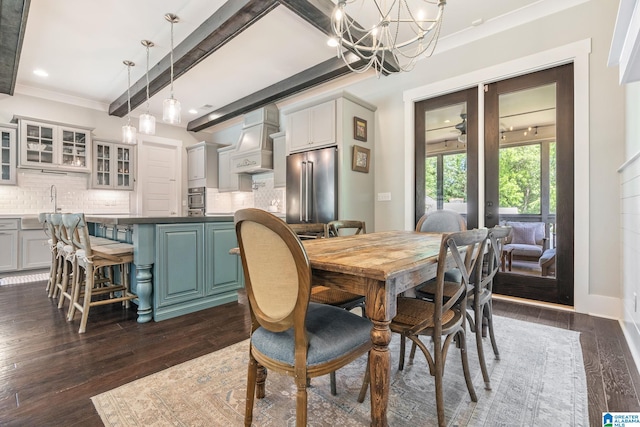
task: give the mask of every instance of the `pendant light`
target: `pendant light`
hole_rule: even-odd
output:
[[[173,87],[174,74],[173,53],[173,35],[174,37],[173,28],[174,23],[179,22],[179,18],[175,14],[167,13],[164,18],[171,23],[171,40],[170,63],[171,76],[170,77],[170,98],[165,99],[163,102],[163,121],[172,124],[179,124],[181,120],[180,114],[181,110],[180,102],[174,98]]]
[[[146,113],[144,113],[139,116],[139,127],[140,133],[151,135],[155,135],[156,120],[154,116],[150,114],[149,109],[149,49],[154,46],[154,42],[147,40],[142,40],[141,43],[146,49]]]
[[[132,126],[130,121],[131,105],[130,88],[131,84],[130,71],[132,66],[136,66],[134,62],[128,60],[124,60],[123,63],[127,66],[128,80],[128,84],[127,93],[128,101],[127,124],[122,127],[122,139],[123,143],[134,144],[136,143],[136,128]]]

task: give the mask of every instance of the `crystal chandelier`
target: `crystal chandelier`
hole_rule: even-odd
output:
[[[339,0],[333,11],[331,19],[332,29],[335,36],[330,44],[337,47],[337,57],[342,57],[351,71],[362,74],[373,67],[378,77],[381,73],[406,72],[412,70],[421,56],[430,57],[434,52],[440,32],[444,8],[447,0]],[[366,62],[363,66],[355,67],[346,59],[343,52],[344,48],[354,52]],[[375,13],[375,18],[369,27],[365,28],[361,24],[371,13]],[[357,22],[354,16],[361,17],[362,22]],[[360,8],[355,8],[354,3],[361,4]]]
[[[151,135],[155,135],[156,120],[154,116],[150,114],[149,109],[149,49],[154,46],[154,42],[147,40],[142,40],[141,43],[146,49],[146,113],[141,114],[139,117],[139,129],[141,133]]]
[[[131,67],[135,66],[134,62],[127,60],[122,61],[127,67],[128,78],[127,97],[127,103],[128,107],[127,114],[127,121],[126,125],[122,127],[122,139],[123,143],[134,144],[136,143],[136,128],[131,125],[130,115],[131,111],[131,99],[130,95],[131,77]]]
[[[171,23],[171,39],[170,62],[170,98],[165,99],[163,102],[163,121],[173,124],[179,124],[181,121],[181,109],[180,102],[174,98],[173,87],[174,73],[173,54],[174,46],[173,37],[174,39],[173,25],[179,21],[179,19],[175,14],[167,13],[164,18]]]

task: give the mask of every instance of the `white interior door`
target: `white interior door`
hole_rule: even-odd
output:
[[[177,216],[181,214],[180,203],[181,199],[182,153],[182,142],[177,140],[150,136],[145,136],[138,141],[138,183],[136,197],[136,213],[147,216]]]

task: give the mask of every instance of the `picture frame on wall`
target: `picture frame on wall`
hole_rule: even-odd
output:
[[[358,117],[354,117],[354,139],[359,141],[366,142],[367,140],[367,121]]]
[[[352,155],[352,170],[365,173],[369,173],[370,159],[370,149],[354,145]]]

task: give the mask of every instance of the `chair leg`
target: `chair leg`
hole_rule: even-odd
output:
[[[335,396],[337,395],[336,380],[336,376],[335,371],[334,371],[330,373],[330,385],[331,393],[334,397]]]
[[[247,379],[246,399],[245,416],[245,427],[250,427],[252,423],[252,417],[254,402],[256,384],[258,364],[250,353],[249,359]]]
[[[307,427],[307,398],[306,379],[301,379],[296,381],[297,385],[296,404],[296,427]]]
[[[58,293],[58,297],[59,299],[58,304],[58,308],[61,309],[64,304],[65,295],[69,286],[69,280],[70,276],[69,269],[69,261],[63,258],[62,263],[61,282]]]
[[[367,358],[367,362],[365,372],[365,374],[359,395],[357,400],[359,403],[363,403],[366,395],[367,389],[369,388],[370,382],[370,360],[368,356]]]
[[[471,377],[469,367],[466,346],[466,342],[464,329],[461,329],[458,333],[460,345],[461,355],[465,380],[469,393],[470,397],[473,402],[477,402],[477,398]],[[438,372],[438,369],[435,370]],[[439,373],[442,375],[442,372]]]
[[[79,333],[83,333],[86,331],[86,327],[91,304],[93,287],[94,285],[94,269],[92,264],[88,263],[85,272],[83,305],[81,322],[80,324]]]
[[[492,303],[490,299],[485,306],[484,309],[486,311],[485,316],[487,319],[488,328],[489,330],[489,334],[495,357],[499,361],[500,357],[495,337],[494,332],[493,322],[492,315]]]
[[[490,379],[487,369],[484,354],[482,340],[482,328],[475,328],[475,337],[478,356],[480,366],[482,374],[485,384],[485,389],[491,390]],[[483,314],[483,307],[475,307],[475,324],[482,324]]]

